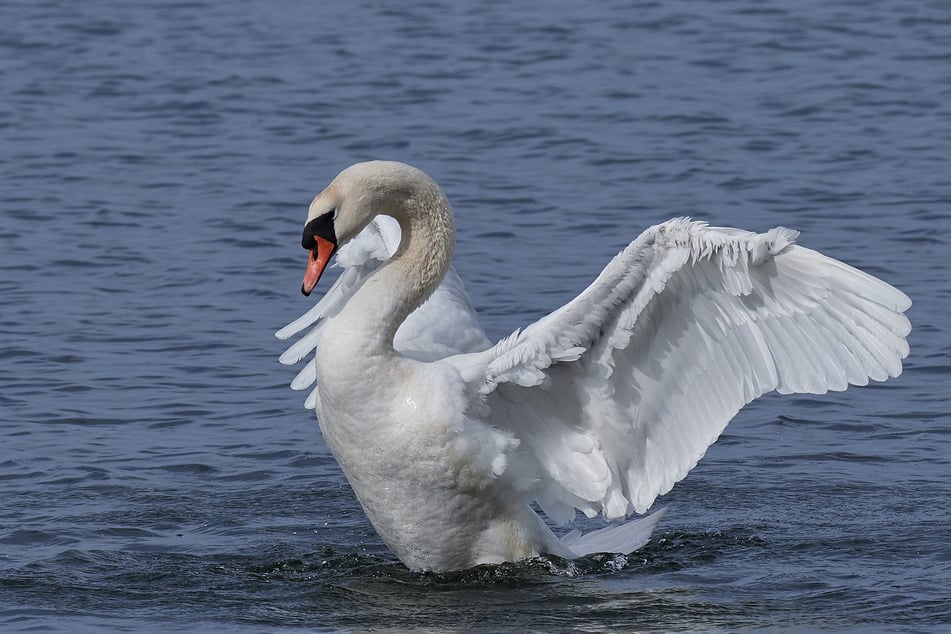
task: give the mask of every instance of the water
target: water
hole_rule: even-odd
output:
[[[951,226],[951,6],[944,2],[867,1],[602,3],[284,2],[73,3],[53,0],[0,4],[0,628],[7,631],[579,630],[828,630],[933,631],[951,626],[951,432],[948,231]],[[408,573],[382,545],[363,515],[276,357],[283,348],[270,334],[310,305],[297,291],[305,262],[297,240],[308,202],[343,166],[373,157],[417,164],[441,182],[457,210],[460,238],[455,261],[492,336],[501,336],[566,302],[623,246],[647,225],[681,214],[761,231],[780,223],[803,231],[800,241],[881,276],[912,296],[912,355],[898,381],[820,398],[768,397],[741,412],[696,470],[661,501],[670,511],[647,549],[629,557],[537,561],[442,575]]]

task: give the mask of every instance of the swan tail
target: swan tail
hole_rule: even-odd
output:
[[[616,526],[611,526],[583,534],[575,529],[560,539],[561,543],[577,557],[581,557],[596,553],[613,553],[628,554],[642,548],[649,540],[654,529],[666,512],[666,508],[662,508],[648,516],[632,520]]]

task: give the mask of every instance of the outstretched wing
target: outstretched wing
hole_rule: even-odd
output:
[[[761,235],[678,218],[647,230],[610,262],[594,283],[565,306],[484,352],[449,358],[473,388],[473,413],[521,440],[519,453],[534,464],[535,499],[556,522],[571,519],[576,508],[591,516],[601,513],[609,519],[643,511],[691,470],[741,407],[768,391],[822,393],[900,375],[911,325],[903,313],[912,303],[905,294],[872,276],[819,253],[793,244],[797,233],[780,227]]]
[[[314,352],[323,322],[337,313],[369,276],[394,254],[400,243],[400,229],[396,220],[386,216],[377,216],[364,230],[339,250],[333,265],[344,269],[329,291],[306,313],[277,332],[276,337],[284,340],[310,327],[309,332],[285,351],[279,361],[286,365],[296,364]],[[396,350],[409,357],[429,361],[460,353],[485,350],[491,346],[472,306],[463,284],[455,270],[451,269],[431,298],[407,318],[396,333],[394,344]],[[312,357],[300,371],[291,384],[292,389],[303,390],[313,385],[317,377]],[[317,388],[313,388],[305,403],[305,408],[314,409]]]

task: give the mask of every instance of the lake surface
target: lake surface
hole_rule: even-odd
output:
[[[48,2],[0,3],[0,631],[568,631],[936,631],[951,627],[951,265],[951,4],[942,1],[506,2]],[[410,573],[388,552],[370,526],[290,382],[294,372],[276,362],[284,346],[271,334],[312,304],[298,292],[306,258],[298,243],[309,201],[340,169],[371,157],[419,165],[443,185],[456,210],[460,233],[455,262],[492,337],[504,336],[571,299],[619,249],[650,225],[680,215],[759,231],[779,224],[802,230],[799,242],[878,275],[913,297],[911,354],[899,379],[824,397],[766,397],[742,411],[696,469],[659,502],[669,511],[648,547],[632,556],[526,562],[443,575]]]

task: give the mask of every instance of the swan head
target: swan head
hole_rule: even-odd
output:
[[[302,246],[311,253],[301,289],[304,296],[309,295],[318,282],[324,270],[338,248],[357,235],[376,215],[387,215],[402,221],[406,213],[408,202],[424,192],[441,192],[435,182],[421,170],[402,163],[390,161],[370,161],[352,165],[344,170],[311,202],[302,237]]]

